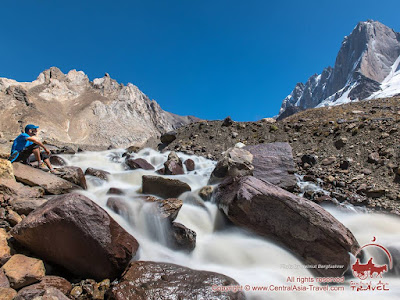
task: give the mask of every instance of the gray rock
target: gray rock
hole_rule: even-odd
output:
[[[160,139],[163,144],[169,144],[175,140],[176,138],[177,133],[175,131],[171,131],[166,133],[160,136],[162,137]]]
[[[380,161],[380,157],[378,152],[373,152],[368,155],[368,160],[366,160],[370,163],[378,164]]]
[[[90,175],[98,178],[102,180],[107,181],[108,179],[108,175],[110,175],[110,173],[106,171],[93,168],[87,168],[85,172],[85,175]]]
[[[65,160],[61,157],[56,155],[51,155],[50,158],[50,163],[54,166],[63,166],[67,164]]]
[[[10,199],[10,204],[13,210],[19,214],[22,215],[27,215],[34,210],[42,205],[47,202],[47,200],[42,198],[15,198],[11,200]]]
[[[387,192],[383,189],[375,188],[376,189],[371,189],[366,191],[366,193],[367,197],[372,198],[379,198],[385,195],[386,193]]]
[[[311,154],[306,154],[301,157],[301,160],[303,164],[307,163],[311,166],[312,166],[316,165],[318,161],[316,156]]]
[[[190,252],[193,251],[196,245],[196,232],[186,227],[182,224],[175,222],[173,222],[170,229],[170,233],[169,242],[168,246],[172,248],[173,249],[186,251]]]
[[[126,163],[129,168],[133,170],[138,169],[150,170],[154,170],[154,167],[144,159],[140,158],[136,159],[130,159],[130,158],[126,160]]]
[[[244,176],[253,174],[254,167],[252,164],[253,159],[253,155],[248,151],[243,149],[237,148],[229,148],[224,154],[223,158],[220,160],[218,162],[210,177],[209,184],[214,184],[222,180],[227,177]]]
[[[353,163],[353,159],[349,158],[344,159],[340,164],[340,168],[343,170],[346,170],[350,168],[350,167]]]
[[[222,126],[227,127],[231,126],[233,123],[233,122],[230,116],[226,117],[223,121]]]
[[[81,189],[81,187],[74,184],[68,181],[58,177],[50,173],[47,173],[35,168],[17,162],[13,163],[14,175],[17,180],[18,181],[30,186],[39,186],[43,188],[48,194],[63,194],[68,193],[74,190]]]
[[[124,193],[125,192],[121,189],[113,187],[111,187],[107,192],[107,194],[116,195],[123,195]]]
[[[334,142],[334,144],[336,148],[336,149],[340,150],[341,149],[346,145],[348,141],[347,138],[342,137],[340,138]]]
[[[326,158],[321,161],[321,165],[326,166],[334,164],[336,161],[336,157],[333,156],[331,157]]]
[[[17,198],[31,199],[40,198],[44,195],[44,189],[40,187],[34,186],[36,187],[30,187],[22,184],[18,182],[13,179],[0,179],[0,191],[2,194],[11,196]]]
[[[86,181],[85,176],[81,168],[73,166],[66,166],[58,168],[57,167],[57,171],[61,172],[60,177],[74,184],[79,186],[84,189],[87,189],[87,185]]]

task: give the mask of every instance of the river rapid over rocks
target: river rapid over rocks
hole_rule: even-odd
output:
[[[348,205],[335,206],[331,204],[321,205],[353,233],[360,245],[368,244],[375,237],[377,243],[389,249],[394,257],[394,267],[390,274],[386,273],[381,280],[388,284],[389,291],[352,291],[352,282],[360,282],[347,272],[345,282],[337,285],[331,283],[328,287],[344,286],[344,291],[322,291],[310,290],[309,286],[322,287],[326,284],[296,282],[302,278],[315,278],[293,254],[273,242],[230,224],[212,201],[203,201],[199,195],[199,190],[207,185],[211,174],[217,162],[205,158],[181,153],[177,153],[183,162],[189,159],[194,161],[194,170],[188,172],[186,164],[182,165],[185,174],[177,175],[161,175],[166,178],[177,179],[189,185],[192,190],[179,196],[183,204],[175,221],[196,232],[196,245],[193,251],[189,252],[174,250],[164,245],[167,238],[165,224],[150,214],[152,204],[143,200],[142,185],[142,176],[147,175],[161,176],[154,171],[161,169],[167,160],[169,152],[161,153],[147,148],[130,155],[134,159],[144,159],[153,166],[154,170],[135,169],[130,171],[125,164],[124,149],[99,152],[82,152],[71,155],[60,155],[66,162],[68,166],[80,167],[84,172],[90,167],[108,172],[106,181],[94,176],[86,175],[87,190],[78,191],[91,199],[103,208],[128,232],[136,238],[140,246],[134,260],[152,261],[172,263],[198,270],[204,270],[216,272],[232,277],[240,284],[248,299],[308,299],[312,298],[335,299],[374,299],[378,296],[382,299],[400,299],[400,293],[400,219],[395,216],[373,213]],[[118,214],[107,206],[107,202],[110,197],[118,198],[128,208]],[[307,291],[289,291],[277,290],[281,287],[294,285],[308,287]],[[319,188],[305,182],[298,176],[298,185],[300,190]],[[379,251],[375,251],[374,258],[380,264],[386,263],[385,258]],[[253,291],[258,287],[268,287],[269,291]],[[118,195],[110,195],[111,188],[120,191]],[[295,282],[287,281],[294,277]]]

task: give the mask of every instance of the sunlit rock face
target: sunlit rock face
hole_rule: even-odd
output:
[[[133,84],[123,85],[114,80],[106,73],[103,78],[97,78],[92,81],[81,71],[72,70],[64,74],[57,68],[53,67],[41,73],[34,82],[19,82],[5,78],[0,78],[0,108],[2,112],[0,124],[3,133],[16,134],[29,122],[40,126],[42,138],[53,139],[65,142],[89,145],[120,147],[143,144],[148,138],[158,136],[162,133],[172,130],[178,127],[199,120],[194,117],[183,117],[164,111],[155,101],[150,99]]]

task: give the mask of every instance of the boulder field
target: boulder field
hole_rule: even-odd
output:
[[[0,184],[0,231],[0,299],[147,299],[151,297],[177,295],[211,299],[245,299],[243,292],[231,292],[213,291],[210,287],[214,285],[239,285],[236,281],[224,275],[211,272],[194,270],[178,265],[142,261],[134,262],[139,256],[139,244],[135,238],[121,227],[108,213],[90,199],[78,192],[87,187],[85,175],[80,168],[65,165],[58,168],[64,171],[58,176],[18,163],[11,164],[1,159]],[[192,252],[196,245],[196,232],[175,221],[183,202],[179,199],[153,195],[166,188],[177,197],[183,192],[190,190],[189,186],[175,179],[168,179],[157,176],[143,176],[143,190],[150,189],[143,197],[144,203],[152,208],[147,211],[164,224],[168,233],[164,245],[176,251]],[[124,191],[117,188],[110,188],[107,206],[118,214],[128,218],[133,217],[129,207],[123,200]],[[168,159],[187,171],[193,170],[195,166],[192,160],[184,164],[175,153]],[[104,170],[88,169],[86,176],[96,176],[107,182],[110,176]],[[134,282],[139,277],[142,282],[138,286]],[[146,161],[139,161],[144,167],[148,166]],[[146,177],[151,181],[146,188]]]

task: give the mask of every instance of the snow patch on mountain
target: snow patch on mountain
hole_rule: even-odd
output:
[[[396,61],[393,65],[390,73],[384,80],[381,85],[381,90],[376,92],[369,97],[368,99],[373,99],[396,96],[400,94],[400,56],[399,56]]]

